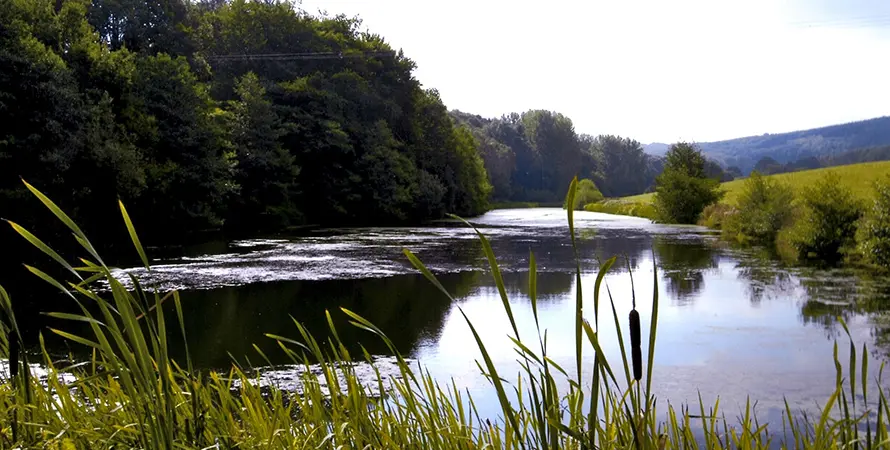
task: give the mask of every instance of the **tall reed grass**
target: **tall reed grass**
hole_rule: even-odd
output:
[[[890,408],[883,391],[869,392],[869,359],[864,345],[859,353],[851,340],[850,359],[845,370],[835,354],[837,377],[834,391],[816,416],[801,416],[786,405],[786,419],[780,431],[759,422],[749,402],[738,420],[729,420],[717,404],[677,408],[656,399],[652,386],[659,298],[654,288],[651,317],[644,321],[636,311],[619,311],[603,278],[616,263],[615,257],[602,263],[592,293],[582,292],[579,281],[574,299],[574,367],[563,367],[550,357],[546,331],[538,323],[535,256],[530,254],[529,289],[537,334],[520,336],[496,258],[486,237],[476,230],[500,295],[521,369],[518,374],[502,373],[494,363],[474,324],[463,315],[481,353],[480,369],[488,378],[500,404],[500,417],[481,417],[472,397],[453,381],[434,380],[422,367],[408,363],[378,327],[345,308],[351,323],[383,340],[397,359],[401,377],[385,382],[377,371],[379,397],[371,394],[353,368],[354,361],[372,361],[369,353],[349,354],[328,312],[329,336],[314,337],[295,319],[296,338],[269,335],[296,363],[315,367],[320,376],[304,371],[301,394],[263,388],[236,363],[227,372],[198,373],[187,352],[185,361],[173,361],[168,352],[167,332],[185,333],[179,293],[151,291],[132,278],[133,290],[127,290],[106,265],[81,229],[49,199],[27,183],[27,187],[71,232],[88,256],[70,264],[31,232],[10,221],[16,232],[63,267],[71,277],[65,282],[29,265],[28,271],[57,288],[79,308],[80,314],[46,313],[54,318],[87,323],[91,333],[80,336],[59,328],[48,330],[92,351],[91,360],[60,366],[50,357],[41,336],[39,353],[27,353],[8,293],[0,287],[0,352],[9,359],[10,369],[0,386],[0,448],[127,448],[160,449],[436,448],[585,449],[766,448],[779,445],[791,448],[880,448],[890,443],[887,426]],[[599,323],[614,321],[622,359],[609,362],[600,346]],[[120,212],[135,249],[146,268],[152,269],[123,203]],[[446,295],[451,296],[417,257],[405,249],[407,260]],[[572,209],[567,211],[570,242],[575,245]],[[31,362],[43,366],[46,377],[34,377]],[[630,325],[631,357],[627,354],[624,330]],[[640,342],[640,327],[649,326],[648,342]],[[585,296],[592,296],[593,311],[584,310]],[[567,202],[573,204],[576,180],[569,190]],[[576,249],[576,280],[580,281],[581,269]]]

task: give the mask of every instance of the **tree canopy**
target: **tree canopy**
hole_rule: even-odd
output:
[[[450,213],[469,216],[485,211],[492,187],[483,161],[500,158],[510,165],[502,145],[453,120],[436,91],[423,89],[413,76],[414,63],[377,35],[361,30],[361,21],[343,16],[311,16],[286,1],[217,0],[196,3],[184,0],[0,0],[0,165],[0,214],[25,219],[33,202],[23,191],[19,176],[39,187],[91,228],[104,226],[117,198],[123,199],[141,230],[158,235],[225,226],[252,230],[308,223],[363,224],[429,220]],[[534,143],[565,142],[573,131],[569,121],[556,117],[531,128]],[[560,171],[548,174],[548,187],[564,183]]]
[[[699,149],[688,143],[681,142],[671,146],[670,150],[666,153],[664,171],[657,177],[656,184],[655,206],[661,222],[690,224],[696,222],[704,208],[720,199],[722,193],[719,189],[719,179],[709,178],[705,170],[706,162]]]

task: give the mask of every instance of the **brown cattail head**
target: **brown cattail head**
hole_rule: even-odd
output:
[[[641,335],[640,318],[638,313],[635,309],[630,312],[629,317],[630,327],[632,361],[634,378],[637,381],[641,380],[642,376],[642,365],[641,342]]]
[[[642,356],[640,347],[632,347],[633,376],[636,381],[640,381],[642,377]]]

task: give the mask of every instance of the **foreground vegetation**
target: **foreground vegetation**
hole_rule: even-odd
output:
[[[602,262],[592,295],[593,312],[586,311],[579,281],[575,295],[575,364],[564,368],[548,358],[546,331],[539,328],[536,336],[520,336],[494,254],[485,236],[476,231],[503,301],[522,371],[518,374],[499,373],[471,321],[466,321],[481,354],[480,366],[496,392],[501,408],[500,417],[480,417],[470,396],[454,384],[435,380],[407,363],[377,327],[346,309],[352,324],[380,337],[397,357],[401,376],[386,385],[379,376],[376,382],[384,396],[371,396],[351,367],[352,360],[370,359],[370,355],[351,355],[340,340],[329,315],[330,335],[318,340],[295,320],[298,339],[269,335],[298,364],[318,364],[320,379],[305,371],[302,394],[259,388],[237,365],[225,373],[192,371],[189,357],[182,363],[169,359],[167,332],[185,332],[178,293],[148,292],[134,279],[135,289],[128,292],[113,276],[85,234],[58,206],[30,185],[26,185],[73,235],[87,256],[73,267],[36,236],[13,222],[15,232],[61,265],[73,281],[65,282],[29,265],[28,270],[60,290],[79,306],[81,314],[48,313],[54,317],[88,324],[91,334],[78,336],[57,328],[50,331],[93,351],[93,359],[64,367],[58,367],[43,347],[38,359],[48,374],[39,380],[30,372],[32,354],[26,353],[13,310],[14,300],[0,287],[0,309],[3,315],[0,349],[10,362],[9,376],[0,385],[0,444],[5,448],[135,448],[158,449],[189,448],[581,448],[664,449],[687,448],[768,448],[777,442],[788,448],[879,448],[890,443],[890,406],[883,390],[870,393],[869,353],[864,345],[860,351],[850,342],[850,363],[844,371],[835,351],[837,379],[834,391],[819,411],[802,414],[786,406],[784,424],[760,424],[750,402],[736,421],[727,418],[717,404],[678,408],[657,401],[652,386],[659,299],[656,285],[648,321],[648,342],[641,341],[643,323],[633,298],[627,329],[610,294],[602,297],[604,277],[617,259]],[[603,320],[615,322],[622,360],[608,361],[599,347],[598,325]],[[148,268],[148,260],[125,208],[120,204],[123,219],[139,257]],[[529,289],[533,314],[537,318],[535,257],[531,254],[529,269]],[[446,296],[452,297],[414,255],[406,250],[407,259]],[[573,209],[568,209],[568,227],[574,247]],[[576,186],[573,182],[565,204],[573,204]],[[63,381],[62,372],[74,377]],[[580,265],[574,275],[580,281]]]

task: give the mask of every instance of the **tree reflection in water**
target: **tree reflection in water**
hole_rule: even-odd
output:
[[[670,236],[659,236],[654,239],[653,245],[659,267],[666,282],[666,287],[671,296],[671,300],[676,304],[682,306],[693,303],[697,295],[704,288],[705,272],[718,268],[719,256],[714,243],[699,237],[695,239],[686,239]]]

